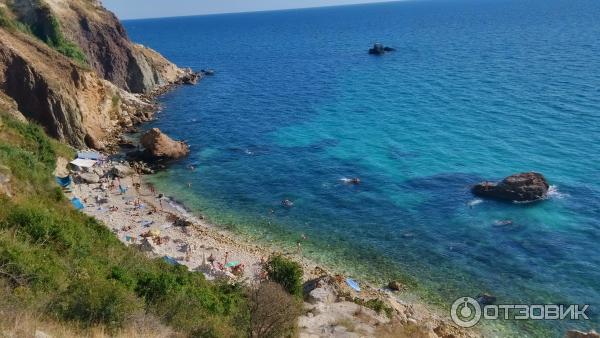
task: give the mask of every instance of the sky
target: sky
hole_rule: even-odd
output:
[[[364,3],[384,2],[386,0],[102,0],[105,7],[116,13],[120,19],[130,19],[164,17],[209,14],[239,12],[300,8],[328,6]]]

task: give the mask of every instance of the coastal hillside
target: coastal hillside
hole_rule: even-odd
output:
[[[242,288],[236,285],[206,281],[202,274],[189,272],[184,266],[172,266],[159,259],[149,259],[141,252],[123,245],[112,232],[96,220],[73,209],[59,188],[54,183],[53,171],[58,157],[73,157],[72,149],[47,137],[39,127],[21,122],[0,111],[0,225],[0,335],[12,337],[32,337],[37,329],[57,337],[88,336],[93,332],[103,332],[107,335],[142,336],[174,336],[237,337],[248,331],[248,301]]]
[[[0,106],[15,116],[32,120],[42,125],[50,136],[78,147],[86,146],[98,149],[104,148],[116,133],[150,117],[153,107],[142,96],[130,94],[147,94],[159,88],[176,82],[189,72],[179,68],[154,51],[131,42],[121,24],[112,13],[104,9],[98,1],[78,0],[0,0]]]

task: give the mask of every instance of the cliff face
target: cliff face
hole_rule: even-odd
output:
[[[119,87],[135,93],[149,92],[158,85],[163,85],[175,80],[183,72],[154,51],[133,43],[128,39],[125,29],[114,14],[104,9],[98,1],[70,0],[45,0],[51,11],[59,17],[65,36],[80,46],[87,58],[89,64],[103,78],[110,81]]]
[[[0,108],[18,116],[15,106],[22,115],[42,125],[51,136],[75,145],[102,148],[106,140],[114,133],[137,122],[149,119],[152,105],[131,93],[148,93],[160,86],[174,83],[186,73],[154,51],[132,43],[127,37],[125,30],[114,15],[106,10],[96,0],[0,0]]]

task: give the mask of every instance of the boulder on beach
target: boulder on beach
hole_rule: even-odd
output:
[[[472,187],[473,194],[482,197],[508,201],[525,202],[530,202],[540,200],[546,198],[549,186],[545,178],[542,174],[534,172],[522,173],[509,176],[500,182],[482,182],[477,184]]]
[[[324,304],[330,304],[335,302],[337,298],[335,291],[331,286],[327,285],[323,285],[314,289],[308,294],[307,301],[311,304],[323,303]]]
[[[133,174],[133,169],[130,167],[126,165],[122,164],[116,164],[110,169],[111,174],[120,178],[124,178],[128,176]]]
[[[87,184],[92,184],[99,183],[100,181],[100,176],[96,175],[98,174],[93,173],[89,172],[91,173],[80,173],[79,175],[79,179],[80,177],[81,181]]]
[[[189,146],[183,142],[174,140],[163,133],[157,128],[153,128],[143,135],[140,141],[145,150],[145,154],[150,157],[157,158],[178,159],[187,156],[189,153]]]

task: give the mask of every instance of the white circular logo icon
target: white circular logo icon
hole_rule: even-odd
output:
[[[458,325],[466,328],[471,327],[477,324],[481,318],[482,312],[480,304],[474,299],[470,297],[461,297],[455,301],[452,305],[451,310],[451,317],[454,322]]]

